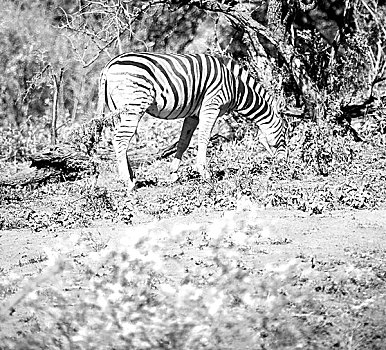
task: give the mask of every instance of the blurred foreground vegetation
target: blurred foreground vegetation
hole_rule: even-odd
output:
[[[286,234],[279,240],[261,220],[258,208],[244,203],[237,212],[230,212],[206,226],[194,223],[169,228],[153,224],[134,228],[117,237],[118,232],[113,233],[115,238],[109,243],[109,233],[80,231],[39,257],[19,264],[18,270],[25,265],[45,269],[24,283],[22,275],[6,270],[0,271],[0,349],[8,349],[236,349],[383,349],[386,340],[385,323],[385,250],[379,247],[369,250],[347,249],[343,258],[315,258],[304,252],[288,263],[264,265],[261,261],[268,246],[281,247],[292,242]]]

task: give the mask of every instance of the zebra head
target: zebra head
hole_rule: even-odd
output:
[[[262,85],[245,69],[232,60],[228,60],[226,66],[235,79],[236,84],[236,103],[235,110],[238,114],[243,115],[256,123],[261,131],[260,141],[265,147],[271,156],[281,159],[287,159],[286,142],[287,124],[278,111],[278,104]]]

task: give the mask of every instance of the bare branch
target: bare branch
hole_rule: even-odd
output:
[[[51,76],[54,86],[53,103],[52,109],[51,132],[51,144],[54,145],[56,144],[57,136],[57,129],[58,107],[58,97],[62,83],[63,79],[64,69],[62,66],[59,73],[59,76],[56,76],[56,74],[52,73]]]
[[[50,64],[47,64],[40,72],[36,73],[28,83],[29,85],[22,99],[23,104],[26,100],[26,99],[31,92],[31,91],[35,89],[36,85],[42,78],[45,73],[51,66]]]
[[[382,31],[386,38],[386,27],[382,24],[380,19],[379,19],[376,11],[377,11],[376,9],[372,9],[367,3],[366,0],[361,0],[361,1],[363,5],[368,11],[371,15],[373,19],[377,24]]]
[[[122,49],[120,41],[121,36],[128,31],[130,31],[134,22],[138,20],[153,6],[157,4],[164,4],[165,1],[156,0],[151,1],[136,9],[130,14],[127,9],[121,1],[112,4],[108,4],[104,2],[94,1],[89,1],[87,8],[89,8],[87,12],[83,9],[78,12],[78,17],[81,19],[88,15],[100,15],[109,16],[110,18],[105,21],[107,24],[107,28],[105,25],[103,32],[109,32],[114,36],[110,39],[105,39],[86,28],[80,28],[74,25],[74,19],[66,15],[66,24],[61,28],[64,28],[89,37],[95,44],[98,50],[87,62],[82,59],[83,68],[86,68],[93,64],[108,48],[117,43],[120,53]]]

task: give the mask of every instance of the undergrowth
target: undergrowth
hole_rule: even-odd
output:
[[[177,182],[170,182],[169,163],[163,160],[141,165],[137,170],[138,189],[129,194],[117,179],[114,160],[99,163],[105,167],[98,179],[85,179],[74,182],[48,184],[39,188],[0,188],[0,229],[28,228],[33,230],[86,227],[94,225],[101,220],[129,224],[138,216],[147,215],[149,219],[170,217],[174,215],[185,215],[199,211],[218,211],[234,209],[239,198],[246,197],[263,207],[274,207],[301,210],[314,215],[337,209],[368,209],[383,208],[386,203],[386,151],[374,138],[374,144],[354,142],[339,126],[326,123],[315,124],[308,122],[297,126],[289,142],[289,159],[285,162],[278,162],[269,158],[258,141],[257,129],[249,128],[241,140],[215,143],[209,150],[208,163],[212,178],[208,181],[203,181],[194,170],[194,142],[183,162]],[[166,144],[165,135],[170,129],[154,133],[161,139],[161,144]],[[138,147],[143,148],[145,142],[151,138],[148,134]],[[151,148],[156,147],[153,139]]]

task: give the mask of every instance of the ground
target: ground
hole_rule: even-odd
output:
[[[219,211],[202,214],[198,213],[158,220],[150,224],[141,224],[137,223],[133,226],[121,225],[107,225],[78,229],[59,229],[54,231],[42,230],[35,233],[29,229],[0,231],[0,266],[5,274],[13,273],[26,279],[32,278],[44,270],[48,252],[52,250],[61,250],[73,236],[93,237],[92,242],[95,249],[90,249],[90,244],[82,247],[74,245],[72,249],[66,249],[66,258],[76,263],[69,273],[76,275],[77,285],[65,287],[70,294],[86,285],[88,277],[81,272],[82,261],[88,260],[89,254],[100,250],[95,246],[100,244],[102,249],[108,249],[119,245],[123,238],[130,235],[135,231],[150,225],[154,238],[160,242],[164,240],[164,231],[171,232],[175,226],[192,227],[198,223],[200,230],[187,231],[185,241],[162,247],[162,255],[168,262],[166,276],[175,281],[182,280],[186,271],[193,269],[197,265],[205,264],[208,252],[202,248],[203,234],[211,224],[221,225],[223,218],[236,215],[239,221],[245,216],[253,215],[254,221],[261,233],[258,245],[244,252],[242,260],[239,264],[247,271],[263,271],[269,264],[280,266],[293,261],[318,270],[333,271],[338,267],[362,266],[364,260],[369,263],[367,267],[382,265],[386,256],[386,210],[349,210],[329,212],[321,215],[311,215],[302,211],[258,208],[248,203],[237,211]],[[16,310],[0,328],[1,333],[16,337],[41,329],[38,313],[33,316],[17,303],[14,307]],[[366,346],[352,348],[371,349],[386,349],[373,340],[371,335],[366,340]],[[336,348],[346,348],[344,338],[334,343]],[[250,345],[241,342],[240,348],[250,349]],[[179,270],[175,268],[175,260],[184,268]],[[315,348],[328,349],[330,344],[321,346]],[[386,278],[386,270],[380,278],[385,282]],[[42,304],[49,305],[50,300],[44,300]],[[67,272],[62,272],[62,279]]]
[[[328,259],[345,261],[352,252],[386,251],[386,210],[340,211],[331,212],[321,215],[313,215],[299,211],[295,211],[275,209],[256,209],[260,225],[270,230],[269,240],[264,244],[259,246],[262,253],[258,257],[263,263],[277,264],[287,262],[293,259],[309,259],[311,264],[311,257],[315,261]],[[34,271],[39,270],[41,262],[39,258],[45,255],[47,250],[53,247],[62,245],[63,240],[67,240],[73,234],[78,234],[82,231],[92,232],[96,234],[102,234],[108,244],[116,244],[123,235],[127,235],[136,228],[119,225],[105,226],[103,227],[81,229],[59,230],[52,232],[42,231],[33,233],[30,229],[16,230],[5,230],[0,232],[0,265],[3,270],[16,272],[28,276]],[[223,212],[214,212],[204,215],[193,214],[186,216],[174,217],[170,219],[161,219],[155,223],[163,229],[174,225],[195,223],[206,225],[223,216]],[[194,256],[194,251],[190,251],[189,255]],[[199,238],[192,236],[193,241]],[[171,250],[169,254],[174,254]]]
[[[96,182],[91,178],[61,183],[53,182],[37,188],[3,190],[0,213],[0,349],[95,349],[301,349],[386,349],[386,267],[386,200],[385,196],[386,158],[384,147],[362,147],[340,143],[327,158],[317,158],[313,149],[306,156],[307,166],[295,159],[288,167],[274,163],[256,151],[256,144],[252,143],[221,145],[210,153],[212,181],[201,181],[192,169],[189,162],[185,162],[178,181],[173,183],[167,181],[168,161],[157,161],[137,168],[142,187],[131,193],[126,193],[124,186],[118,181],[114,162],[104,167]],[[328,159],[322,175],[314,173],[321,159]]]

